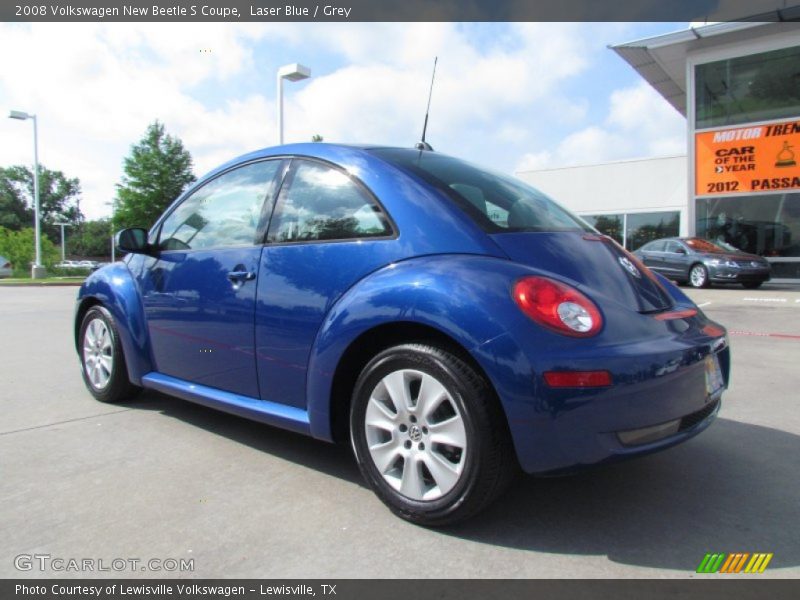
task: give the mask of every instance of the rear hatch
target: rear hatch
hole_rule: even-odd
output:
[[[513,261],[573,280],[577,284],[635,311],[646,313],[665,310],[672,307],[671,297],[651,272],[609,238],[600,235],[586,223],[537,190],[516,179],[484,169],[458,159],[430,151],[404,149],[374,148],[369,151],[413,176],[420,178],[442,193],[453,206],[459,209],[485,231]]]
[[[582,287],[601,292],[607,297],[637,312],[648,313],[670,309],[673,304],[670,296],[653,275],[636,260],[610,239],[593,234],[570,231],[556,232],[493,233],[492,238],[503,251],[514,261],[573,280]]]

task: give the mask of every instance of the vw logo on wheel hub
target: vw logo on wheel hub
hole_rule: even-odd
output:
[[[422,433],[420,429],[417,425],[412,425],[409,429],[409,435],[410,439],[414,442],[419,442],[422,437]]]

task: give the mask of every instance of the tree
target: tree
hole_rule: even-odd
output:
[[[25,228],[18,231],[14,231],[0,226],[0,255],[4,256],[12,263],[15,276],[30,276],[30,266],[35,258],[35,241],[33,228]],[[48,268],[58,261],[60,256],[56,246],[44,236],[41,241],[42,255],[42,262]]]
[[[83,216],[80,210],[80,183],[78,178],[68,178],[63,172],[50,170],[39,164],[39,188],[42,232],[54,242],[60,241],[60,228],[54,223],[65,222],[77,227],[82,221]],[[34,219],[34,179],[32,170],[24,166],[14,166],[7,168],[0,168],[0,226],[16,231],[32,226]]]
[[[21,191],[12,179],[7,174],[7,169],[0,168],[0,226],[10,230],[17,231],[33,223],[33,211],[27,206]]]
[[[117,186],[117,196],[114,204],[115,208],[114,223],[116,229],[128,227],[150,227],[169,204],[179,196],[187,186],[195,180],[192,170],[192,158],[179,139],[165,133],[164,125],[156,121],[149,125],[145,134],[138,144],[132,146],[130,154],[124,161],[124,174],[121,181]]]
[[[83,222],[75,231],[67,230],[67,248],[70,255],[97,257],[109,257],[111,252],[110,246],[111,242],[112,228],[110,218]]]

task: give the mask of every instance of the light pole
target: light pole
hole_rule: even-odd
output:
[[[53,224],[60,226],[61,236],[61,262],[64,263],[65,259],[65,227],[71,226],[71,224],[62,222]]]
[[[33,279],[43,278],[47,275],[41,261],[41,239],[40,216],[38,155],[38,139],[37,118],[35,114],[30,114],[20,111],[15,111],[10,111],[9,118],[20,120],[25,120],[32,119],[33,123],[34,137],[34,200],[35,222],[35,261],[32,267],[31,275]]]
[[[293,63],[279,68],[277,72],[277,116],[278,138],[278,143],[282,145],[284,140],[283,127],[283,80],[286,79],[293,82],[305,79],[311,77],[311,69],[298,63]]]

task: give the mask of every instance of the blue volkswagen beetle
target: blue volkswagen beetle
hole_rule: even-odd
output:
[[[203,178],[173,203],[151,230],[123,229],[116,242],[127,258],[90,275],[79,291],[75,322],[76,345],[87,389],[101,402],[120,402],[146,388],[328,441],[349,440],[366,481],[393,512],[410,521],[427,525],[445,525],[470,517],[498,497],[518,470],[547,475],[663,449],[692,437],[712,423],[729,378],[730,360],[726,330],[706,317],[678,288],[640,263],[634,256],[534,189],[517,180],[426,149],[297,144],[261,150],[231,161]]]

